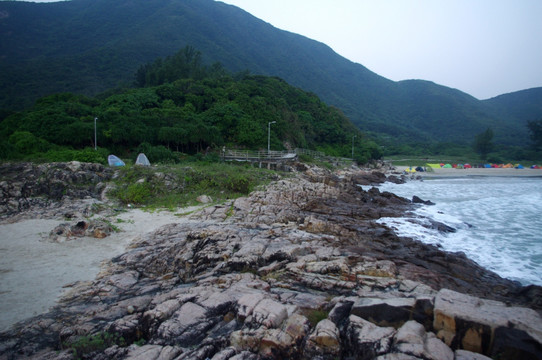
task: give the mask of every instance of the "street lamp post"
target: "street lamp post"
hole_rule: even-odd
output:
[[[96,122],[98,119],[96,116],[94,119],[94,134],[95,146],[95,150],[97,150],[97,142],[96,127]]]
[[[352,159],[354,159],[354,140],[357,135],[354,135],[352,138]]]
[[[268,123],[268,155],[269,157],[270,149],[270,125],[276,123],[276,121],[273,121]]]

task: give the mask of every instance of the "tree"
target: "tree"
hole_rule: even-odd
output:
[[[488,155],[493,149],[494,146],[492,142],[493,136],[494,135],[492,129],[488,128],[483,132],[477,135],[476,135],[473,147],[476,152],[479,153],[482,159],[486,160]]]
[[[527,124],[528,130],[529,128],[530,137],[533,143],[533,146],[535,150],[542,150],[542,119],[535,121],[529,121]]]

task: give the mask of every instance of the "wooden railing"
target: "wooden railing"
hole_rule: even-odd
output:
[[[249,161],[283,161],[294,160],[297,156],[296,152],[290,151],[262,151],[240,150],[227,150],[224,154],[224,160]]]
[[[235,160],[236,161],[269,161],[273,162],[282,161],[296,160],[298,155],[307,155],[316,158],[325,159],[338,162],[351,162],[353,159],[344,158],[331,157],[322,152],[312,150],[296,148],[295,150],[285,151],[270,151],[262,150],[258,151],[246,150],[226,150],[222,155],[223,159],[227,161]]]

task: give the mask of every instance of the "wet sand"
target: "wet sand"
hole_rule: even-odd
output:
[[[56,226],[67,221],[35,219],[0,225],[0,331],[4,331],[14,324],[25,319],[45,312],[56,303],[59,297],[76,282],[93,280],[101,269],[102,262],[122,254],[130,243],[144,234],[152,231],[166,224],[190,221],[185,217],[180,217],[168,211],[151,213],[136,209],[125,212],[108,220],[123,231],[114,233],[103,239],[85,237],[57,243],[48,239],[49,232]],[[179,209],[179,213],[186,213],[196,208]]]

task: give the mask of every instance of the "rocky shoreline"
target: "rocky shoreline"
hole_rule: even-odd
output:
[[[77,285],[50,312],[19,324],[10,331],[0,334],[0,358],[70,359],[74,357],[97,359],[404,359],[526,359],[542,358],[542,291],[538,286],[523,287],[482,268],[461,254],[446,253],[433,246],[396,236],[392,230],[374,221],[380,217],[403,216],[416,206],[413,202],[373,188],[365,192],[358,185],[399,179],[387,177],[381,172],[345,171],[337,173],[296,163],[294,176],[276,181],[265,189],[221,205],[211,206],[190,215],[188,221],[166,225],[134,242],[126,253],[112,259],[95,280]],[[103,201],[112,170],[92,164],[67,164],[61,166],[63,187],[76,190],[64,190],[54,200],[32,200],[31,184],[18,186],[7,180],[0,182],[4,197],[0,204],[5,220],[20,218],[27,210],[53,217],[67,211],[58,203],[74,204],[74,198],[84,198],[91,203]],[[70,212],[80,213],[89,207],[82,206]]]

